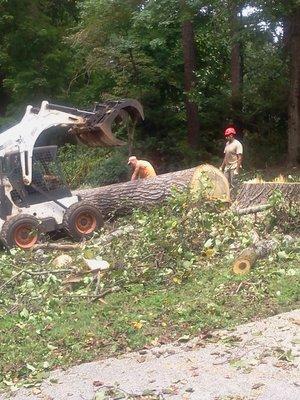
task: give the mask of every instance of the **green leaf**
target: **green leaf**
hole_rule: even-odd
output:
[[[43,364],[43,368],[46,369],[48,369],[50,366],[49,362],[47,361],[46,360]]]
[[[34,372],[36,371],[36,368],[30,364],[26,364],[26,368],[31,371]]]
[[[29,315],[29,311],[25,308],[24,307],[20,313],[20,316],[25,319],[28,319]]]
[[[88,259],[92,259],[94,258],[94,254],[93,250],[89,249],[86,249],[83,254],[84,256],[84,258]]]
[[[288,259],[289,257],[289,255],[284,251],[280,251],[277,253],[278,257],[278,258],[283,259]]]
[[[185,343],[189,341],[190,340],[190,336],[189,335],[185,335],[181,337],[177,340],[180,342]]]
[[[93,400],[104,400],[106,399],[106,395],[105,391],[101,391],[97,392],[94,396]]]
[[[213,246],[213,241],[211,238],[207,240],[204,245],[204,248],[212,248]]]
[[[48,343],[47,346],[47,348],[51,351],[58,349],[59,348],[55,346]]]

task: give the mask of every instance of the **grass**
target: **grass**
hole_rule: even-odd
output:
[[[299,277],[288,272],[294,269],[295,265],[292,259],[288,261],[261,262],[259,266],[244,278],[233,276],[227,265],[219,264],[208,266],[199,266],[192,273],[190,277],[180,284],[161,286],[146,284],[130,284],[119,293],[114,293],[106,297],[106,304],[98,303],[89,303],[85,300],[67,302],[63,300],[51,306],[51,311],[34,318],[34,314],[25,317],[18,314],[8,316],[1,320],[0,327],[2,385],[15,385],[19,382],[36,382],[45,377],[50,369],[60,366],[66,366],[141,348],[155,343],[175,340],[183,335],[198,335],[202,330],[230,327],[253,319],[265,317],[297,306],[299,291]],[[241,281],[247,284],[240,286]],[[237,292],[239,285],[241,289]]]

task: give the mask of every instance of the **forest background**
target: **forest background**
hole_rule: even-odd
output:
[[[151,160],[160,173],[205,162],[218,164],[223,152],[223,129],[233,124],[246,148],[244,167],[266,168],[287,162],[295,166],[300,158],[300,1],[256,0],[250,1],[228,0],[145,0],[0,0],[0,131],[16,123],[22,116],[27,104],[38,105],[44,98],[51,102],[83,108],[91,108],[95,102],[128,97],[139,99],[144,106],[146,118],[137,128],[133,149],[136,154]],[[125,179],[128,149],[95,150],[66,146],[61,154],[70,182],[74,188],[86,179],[93,184],[104,184]]]

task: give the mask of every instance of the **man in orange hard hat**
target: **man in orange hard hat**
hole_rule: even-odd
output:
[[[146,179],[151,178],[156,176],[156,173],[153,167],[150,162],[143,160],[138,160],[136,156],[130,156],[128,160],[128,165],[131,165],[133,172],[131,179],[131,181],[133,181],[139,179]]]
[[[235,139],[236,131],[233,127],[230,127],[225,130],[224,134],[227,141],[224,152],[224,158],[222,164],[220,168],[224,173],[229,183],[231,190],[234,186],[234,180],[238,175],[240,171],[242,163],[243,147],[239,141]]]

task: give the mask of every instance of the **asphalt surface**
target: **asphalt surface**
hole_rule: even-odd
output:
[[[112,399],[123,398],[116,394],[106,397],[102,394],[111,386],[111,393],[117,393],[114,388],[119,388],[126,400],[126,394],[137,395],[152,393],[158,397],[147,398],[167,399],[200,400],[300,400],[300,309],[258,321],[239,326],[233,331],[223,330],[197,337],[186,342],[187,338],[175,343],[124,355],[117,358],[112,358],[76,366],[65,371],[59,370],[53,371],[50,377],[39,388],[21,389],[14,396],[14,400],[73,400]],[[0,400],[6,399],[8,395],[0,395]]]

